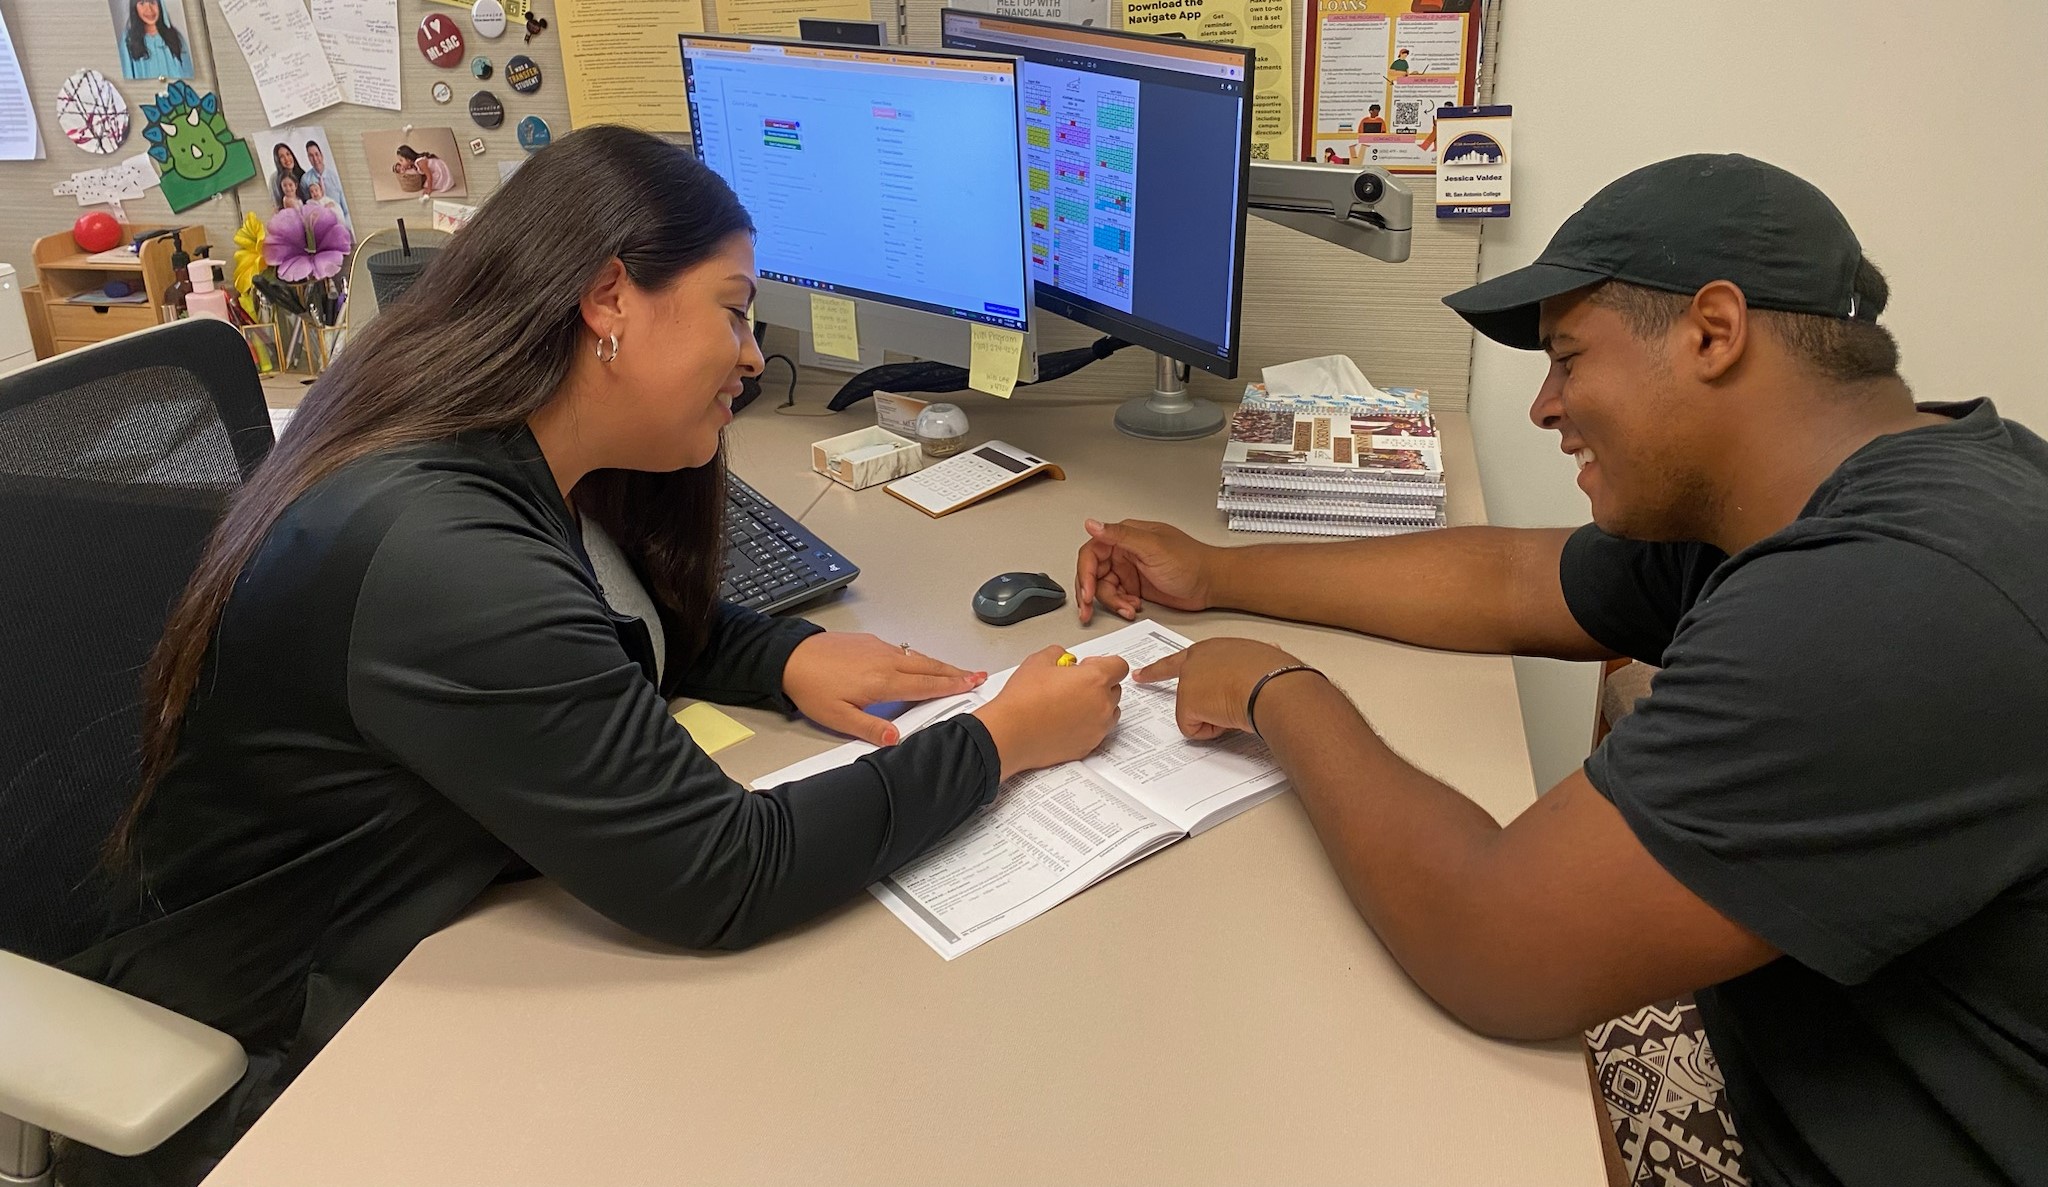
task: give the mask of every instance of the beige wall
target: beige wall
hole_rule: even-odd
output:
[[[1855,4],[1738,0],[1709,4],[1510,0],[1504,9],[1496,99],[1515,104],[1514,218],[1486,227],[1480,273],[1489,277],[1532,260],[1559,223],[1599,186],[1639,164],[1690,151],[1740,151],[1782,165],[1813,181],[1834,198],[1891,281],[1894,296],[1884,319],[1901,341],[1906,376],[1923,400],[1993,396],[2006,414],[2048,431],[2048,391],[2039,344],[2048,315],[2048,161],[2041,150],[2048,119],[2048,5],[2035,0],[1967,0],[1945,5],[1876,0]],[[1497,524],[1537,525],[1581,523],[1586,508],[1554,436],[1534,429],[1525,413],[1544,368],[1539,358],[1481,342],[1475,347],[1470,404],[1490,513]],[[1518,672],[1538,783],[1547,786],[1579,764],[1589,739],[1593,676],[1588,666],[1520,660]]]

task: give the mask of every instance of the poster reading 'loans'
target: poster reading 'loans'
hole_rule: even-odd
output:
[[[1304,56],[1304,90],[1299,149],[1302,159],[1326,163],[1373,164],[1394,172],[1433,172],[1437,158],[1435,124],[1438,111],[1474,101],[1480,34],[1480,6],[1472,0],[1309,0]]]
[[[1254,159],[1292,160],[1296,136],[1293,95],[1292,36],[1292,5],[1290,0],[1121,0],[1123,27],[1130,32],[1158,35],[1180,35],[1195,41],[1230,43],[1256,50],[1251,154]]]

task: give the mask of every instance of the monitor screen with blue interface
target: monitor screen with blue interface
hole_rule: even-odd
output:
[[[942,13],[942,40],[947,47],[1019,56],[1029,245],[1038,306],[1224,377],[1234,377],[1238,360],[1246,186],[1249,178],[1252,49],[949,9]]]
[[[700,158],[731,185],[757,224],[756,263],[763,279],[1018,330],[1026,329],[1031,287],[1025,261],[1015,62],[1010,60],[930,51],[843,48],[690,34],[681,38],[689,113]]]

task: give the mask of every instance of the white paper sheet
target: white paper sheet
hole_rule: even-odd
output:
[[[55,184],[52,189],[53,195],[74,195],[80,206],[120,202],[144,197],[149,189],[160,185],[159,176],[147,154],[138,154],[125,159],[117,165],[74,173],[68,181]]]
[[[392,110],[400,110],[400,50],[397,0],[309,0],[311,21],[334,76],[343,102]]]
[[[270,127],[286,127],[306,115],[342,101],[339,85],[302,0],[220,0],[221,10],[248,65],[263,102]]]
[[[1196,834],[1286,790],[1284,777],[1257,738],[1230,737],[1200,744],[1180,737],[1174,719],[1173,685],[1147,686],[1125,681],[1119,724],[1088,759],[1008,779],[991,808],[968,821],[931,852],[870,888],[876,898],[948,961],[1026,922],[1110,874],[1185,835]],[[1190,645],[1191,641],[1154,623],[1143,620],[1069,649],[1078,657],[1120,655],[1134,670]],[[996,673],[977,691],[916,706],[895,720],[905,736],[940,720],[975,709],[997,695],[1015,669]],[[752,784],[760,790],[832,770],[876,749],[855,741],[766,776]]]
[[[1182,836],[1182,832],[1127,798],[1078,764],[1067,764],[1014,777],[1005,783],[996,801],[930,852],[874,886],[871,893],[948,961],[1064,902],[1114,870]]]
[[[13,161],[43,159],[44,155],[39,126],[11,36],[5,22],[4,13],[0,13],[0,160]]]
[[[1212,741],[1192,742],[1180,735],[1175,714],[1176,681],[1148,686],[1126,679],[1117,723],[1103,744],[1083,762],[1100,777],[1141,794],[1146,805],[1184,831],[1194,835],[1284,790],[1286,785],[1263,742],[1252,734],[1231,734]],[[1146,622],[1072,648],[1077,657],[1113,653],[1125,658],[1134,672],[1189,645],[1186,638]],[[1210,817],[1226,804],[1236,810]]]

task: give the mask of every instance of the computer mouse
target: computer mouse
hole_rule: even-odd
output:
[[[1044,573],[1009,572],[990,579],[978,589],[972,600],[973,611],[982,621],[999,626],[1011,625],[1057,608],[1066,602],[1066,593],[1062,586]]]

